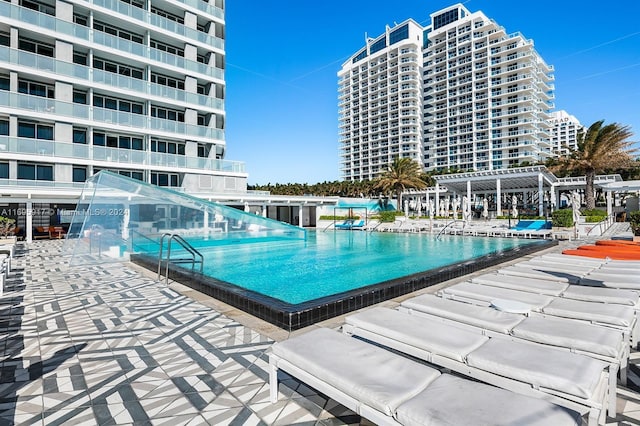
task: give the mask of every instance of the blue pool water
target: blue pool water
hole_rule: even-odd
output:
[[[439,240],[433,235],[334,231],[328,232],[309,232],[307,240],[266,242],[207,247],[204,241],[191,241],[205,255],[204,274],[292,304],[296,304],[378,283],[529,244],[536,244],[533,240],[444,236]]]

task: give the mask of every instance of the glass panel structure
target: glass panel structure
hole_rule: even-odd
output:
[[[65,253],[72,254],[71,264],[75,265],[129,260],[131,254],[139,254],[158,259],[162,240],[164,253],[166,253],[171,235],[177,234],[197,250],[224,245],[232,246],[247,243],[266,243],[285,240],[305,240],[306,231],[301,228],[179,192],[146,183],[106,171],[101,171],[87,180],[70,225],[64,249]],[[179,257],[184,248],[173,241],[171,251]]]

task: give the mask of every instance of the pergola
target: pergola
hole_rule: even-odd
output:
[[[434,197],[436,211],[439,211],[440,198],[444,193],[456,195],[466,195],[468,199],[472,200],[472,194],[483,194],[488,197],[495,198],[496,216],[502,215],[503,205],[503,196],[511,194],[524,194],[525,199],[537,200],[538,215],[543,216],[545,199],[546,198],[550,206],[556,206],[562,192],[585,189],[585,176],[579,177],[558,178],[544,166],[530,166],[517,168],[471,172],[434,176],[437,186],[422,190],[407,191],[406,195],[413,196],[424,196],[428,198]],[[611,191],[620,191],[628,188],[623,186],[617,187],[611,185],[623,183],[620,175],[597,175],[594,184],[607,192],[607,200],[608,212],[611,213]],[[640,181],[634,181],[638,183],[637,187],[640,188]]]

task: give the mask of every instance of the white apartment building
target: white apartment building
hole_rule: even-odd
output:
[[[105,169],[150,183],[196,193],[246,192],[246,175],[243,163],[225,160],[225,33],[224,0],[14,0],[0,2],[0,172],[0,215],[15,217],[28,234],[32,226],[61,224],[68,217],[87,177]]]
[[[577,118],[563,110],[552,112],[550,122],[553,126],[552,131],[552,148],[554,152],[560,155],[566,154],[573,150],[577,149],[577,134],[584,128]]]
[[[553,107],[553,67],[546,64],[534,49],[533,42],[519,33],[510,33],[480,12],[470,13],[461,3],[430,14],[431,23],[423,29],[411,20],[387,30],[384,35],[372,40],[345,63],[339,73],[339,100],[340,164],[343,178],[349,180],[369,179],[377,176],[395,156],[408,156],[420,161],[425,170],[457,170],[468,171],[501,169],[519,165],[534,164],[552,155],[550,142],[551,136],[550,112]],[[371,123],[373,117],[379,118],[372,106],[371,94],[379,89],[379,81],[372,73],[382,58],[387,59],[385,73],[401,72],[397,63],[388,61],[392,54],[372,48],[406,25],[412,35],[406,38],[404,50],[420,47],[423,62],[419,87],[408,100],[423,99],[422,110],[414,108],[419,114],[415,130],[398,128],[398,136],[409,130],[407,144],[394,140],[392,134],[372,131],[379,122]],[[385,157],[380,149],[383,145],[390,148]],[[412,146],[413,137],[422,135],[418,143]],[[386,49],[393,51],[395,46],[388,43]]]
[[[339,116],[340,170],[342,178],[349,181],[368,180],[376,178],[396,156],[413,158],[419,161],[422,157],[422,88],[421,84],[422,60],[422,27],[413,20],[408,20],[392,28],[387,27],[384,34],[376,38],[367,38],[365,46],[343,64],[339,74]]]

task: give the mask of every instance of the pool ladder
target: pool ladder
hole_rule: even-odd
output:
[[[203,269],[204,259],[201,253],[179,235],[174,233],[164,233],[160,240],[158,270],[158,276],[157,280],[160,281],[162,268],[164,243],[165,237],[169,237],[167,244],[167,256],[165,262],[165,282],[168,286],[169,270],[169,263],[180,264],[191,263],[191,268],[194,272],[196,263],[200,265],[199,272],[202,273]],[[172,259],[171,256],[171,249],[173,240],[176,242],[188,253],[189,257],[184,257]]]

